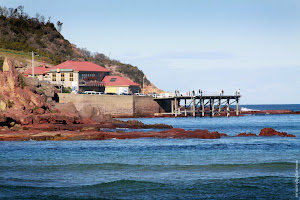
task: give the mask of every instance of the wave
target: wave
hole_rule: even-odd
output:
[[[259,111],[261,110],[254,109],[250,109],[245,107],[241,107],[241,111]]]
[[[98,170],[109,171],[120,171],[133,170],[137,170],[142,171],[140,170],[149,171],[155,170],[161,171],[176,170],[180,171],[197,170],[209,171],[214,170],[247,170],[251,169],[262,170],[289,170],[295,168],[295,163],[291,162],[273,162],[271,163],[253,163],[231,164],[219,164],[197,165],[152,165],[134,164],[112,163],[87,164],[75,164],[59,165],[37,166],[30,166],[30,168],[27,166],[16,166],[12,167],[12,170],[24,171],[33,170],[37,172],[65,171],[84,171],[93,170],[100,171]],[[0,166],[0,169],[4,169],[8,166]]]
[[[294,195],[294,184],[293,186],[294,177],[266,176],[255,176],[257,177],[239,178],[215,179],[188,181],[177,181],[165,183],[150,181],[131,180],[125,179],[88,185],[57,187],[18,186],[3,185],[0,181],[0,198],[9,199],[95,199],[199,199],[200,196],[203,199],[238,199],[242,198],[249,199],[265,198],[272,199],[285,199]]]
[[[45,187],[38,186],[18,185],[9,185],[1,183],[0,184],[0,188],[23,188],[40,189],[44,188],[51,189],[75,188],[80,188],[84,189],[93,188],[101,188],[103,189],[109,187],[116,187],[120,186],[125,187],[123,186],[129,187],[140,186],[138,187],[147,186],[157,186],[161,187],[166,186],[172,184],[176,184],[175,182],[169,183],[171,182],[162,183],[164,182],[145,181],[135,180],[125,179],[122,179],[118,180],[88,185],[87,184],[83,185],[67,185],[64,187],[59,186]],[[243,182],[249,180],[257,181],[261,180],[272,179],[290,179],[294,177],[271,176],[267,175],[269,176],[256,176],[239,178],[231,177],[233,178],[213,179],[198,179],[195,181],[193,181],[194,184],[203,183],[219,182],[230,181]],[[178,181],[178,183],[183,183],[186,181]]]

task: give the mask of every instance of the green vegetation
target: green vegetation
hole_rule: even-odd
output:
[[[3,66],[4,60],[0,58],[0,71],[3,71]]]
[[[69,56],[73,58],[77,58],[80,57],[73,49],[72,45],[66,40],[64,38],[57,30],[58,27],[60,31],[63,23],[57,21],[57,27],[50,21],[50,17],[46,23],[45,21],[45,17],[39,14],[32,18],[27,14],[23,12],[24,8],[22,5],[16,8],[8,8],[0,6],[0,46],[5,49],[15,50],[20,51],[27,53],[32,51],[36,52],[41,56],[49,60],[53,64],[58,64],[68,59],[65,56]]]
[[[24,80],[23,75],[22,76],[20,73],[19,78],[21,85],[21,87],[23,90],[25,86],[28,86]]]
[[[35,106],[37,107],[33,108],[33,111],[39,109],[39,107]]]
[[[69,87],[64,87],[62,91],[62,93],[71,93],[72,91],[73,90]]]
[[[31,52],[33,51],[40,55],[34,59],[42,61],[43,60],[54,65],[59,64],[67,60],[82,60],[94,62],[94,63],[104,67],[117,65],[117,71],[125,75],[138,84],[142,85],[144,73],[135,66],[128,64],[121,63],[121,61],[113,60],[101,53],[92,53],[84,48],[77,48],[73,45],[60,34],[63,23],[59,21],[55,24],[50,21],[51,17],[46,21],[44,16],[37,13],[35,17],[31,17],[26,13],[24,11],[24,6],[19,6],[15,8],[0,7],[0,53],[7,55],[12,55],[24,58],[31,59]],[[151,83],[145,78],[145,84],[147,85]]]

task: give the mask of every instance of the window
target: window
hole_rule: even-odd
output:
[[[65,73],[61,73],[61,81],[65,81]]]
[[[115,82],[116,80],[116,78],[112,78],[111,77],[110,82]]]
[[[69,76],[69,81],[73,81],[74,79],[73,73],[70,73]]]
[[[96,74],[81,74],[81,80],[88,81],[96,80]]]
[[[56,73],[53,73],[52,76],[52,81],[56,81]]]

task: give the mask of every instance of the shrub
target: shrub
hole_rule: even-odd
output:
[[[21,84],[21,88],[24,89],[25,86],[28,86],[24,80],[24,78],[23,77],[20,73],[19,78]]]
[[[3,66],[4,60],[2,59],[0,59],[0,71],[3,71]]]
[[[69,87],[64,88],[66,87],[64,87],[62,91],[64,93],[71,93],[72,91],[73,90]]]

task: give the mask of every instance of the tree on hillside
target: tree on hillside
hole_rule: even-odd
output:
[[[60,32],[61,32],[63,23],[59,21],[57,21],[57,31]]]
[[[0,15],[6,17],[7,17],[9,12],[8,11],[8,10],[5,6],[3,7],[0,6]]]
[[[20,12],[21,19],[23,16],[24,12],[23,12],[24,10],[24,6],[18,6],[17,8]]]

